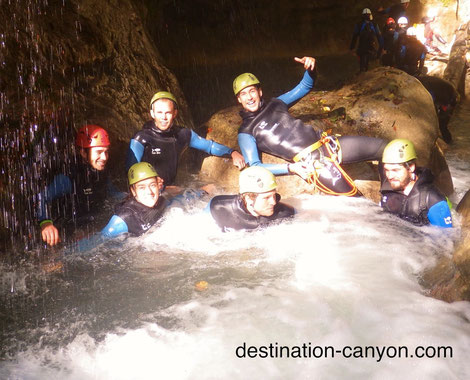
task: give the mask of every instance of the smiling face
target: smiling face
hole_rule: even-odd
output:
[[[109,156],[109,147],[93,147],[86,150],[82,149],[80,152],[81,156],[86,160],[93,169],[100,171],[104,170]]]
[[[413,180],[413,176],[412,175],[415,169],[415,165],[413,163],[407,167],[402,164],[384,164],[384,169],[385,175],[389,182],[393,190],[399,191],[403,191]]]
[[[243,109],[250,112],[256,112],[260,108],[262,95],[262,90],[258,87],[254,85],[245,88],[238,93],[237,98],[238,102],[242,105]]]
[[[159,185],[156,177],[153,177],[140,181],[136,183],[130,187],[131,192],[136,201],[148,207],[152,208],[157,204],[159,197]]]
[[[177,110],[173,101],[168,99],[163,99],[158,100],[153,103],[150,112],[151,116],[155,122],[156,127],[160,130],[165,131],[170,129],[177,115]]]

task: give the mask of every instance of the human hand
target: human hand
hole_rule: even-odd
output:
[[[49,223],[45,223],[41,228],[41,234],[43,241],[45,241],[48,245],[53,246],[57,244],[60,240],[58,231],[56,227],[51,222]]]
[[[243,169],[246,165],[243,155],[236,151],[234,151],[231,153],[233,165],[237,167],[239,170]]]
[[[164,179],[160,177],[157,177],[157,185],[160,192],[163,190],[164,183]]]
[[[201,190],[205,191],[206,193],[210,195],[215,194],[215,193],[217,190],[217,188],[215,184],[208,184],[202,187],[201,186]]]
[[[183,188],[180,188],[182,187],[171,185],[173,186],[167,186],[165,189],[166,192],[172,197],[177,195],[183,192]]]
[[[300,58],[296,57],[293,59],[298,62],[303,64],[305,69],[308,70],[313,70],[315,67],[315,62],[316,62],[315,58],[311,57],[306,57]]]
[[[295,163],[289,163],[288,166],[288,170],[289,172],[297,175],[303,179],[303,180],[307,181],[310,176],[310,172],[305,165],[301,162],[297,162]]]

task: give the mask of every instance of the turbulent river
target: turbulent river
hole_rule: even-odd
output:
[[[468,302],[446,303],[428,297],[420,282],[421,275],[442,257],[451,255],[459,235],[459,216],[453,212],[456,228],[447,231],[432,227],[418,228],[382,212],[379,206],[368,200],[314,196],[301,196],[285,200],[300,210],[295,220],[254,232],[221,233],[202,211],[206,199],[185,209],[173,208],[160,226],[141,238],[116,241],[98,248],[87,255],[71,255],[62,259],[63,270],[45,274],[32,264],[1,268],[0,289],[0,379],[189,379],[304,378],[327,379],[467,379],[470,372],[470,308]],[[469,187],[470,107],[469,102],[460,104],[452,123],[455,142],[446,154],[456,189],[452,199],[456,205]],[[208,286],[196,287],[199,281],[206,281]]]

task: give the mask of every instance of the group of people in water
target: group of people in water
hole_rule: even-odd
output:
[[[86,125],[78,131],[76,141],[77,154],[67,174],[58,174],[38,197],[38,219],[43,240],[50,246],[56,245],[75,229],[87,229],[102,211],[105,200],[110,197],[121,200],[105,227],[99,232],[78,240],[79,248],[88,249],[105,240],[127,233],[137,236],[143,234],[158,222],[169,205],[176,199],[186,194],[175,183],[180,154],[188,146],[216,156],[231,157],[234,165],[241,170],[239,177],[239,193],[235,195],[219,195],[212,198],[205,209],[223,231],[257,228],[294,215],[296,210],[281,201],[277,190],[276,175],[296,175],[329,195],[360,196],[354,183],[344,171],[340,164],[364,161],[378,161],[382,185],[381,205],[384,210],[418,225],[430,224],[442,227],[452,227],[452,218],[447,199],[432,183],[432,174],[428,169],[416,167],[416,153],[411,140],[399,139],[388,142],[380,138],[361,136],[336,136],[304,123],[289,113],[289,108],[307,94],[314,86],[316,75],[315,59],[311,57],[294,58],[305,67],[305,72],[300,83],[288,92],[268,101],[264,101],[261,83],[253,73],[243,73],[233,80],[233,92],[242,108],[240,114],[243,120],[238,132],[238,143],[241,153],[216,142],[202,138],[189,129],[174,124],[178,110],[178,100],[169,91],[159,91],[150,99],[150,119],[131,139],[127,158],[129,194],[121,193],[114,188],[108,174],[110,140],[106,129],[96,125]],[[285,159],[285,164],[269,164],[261,162],[260,151]]]
[[[411,0],[400,0],[400,2],[385,9],[379,8],[377,13],[388,17],[382,29],[374,22],[372,13],[369,8],[363,8],[361,21],[355,25],[350,46],[351,52],[356,48],[356,53],[359,58],[360,71],[367,71],[370,58],[381,59],[382,65],[396,67],[412,75],[426,74],[424,64],[427,53],[435,54],[442,53],[434,42],[435,37],[443,46],[447,44],[443,37],[435,31],[432,25],[436,18],[435,12],[431,11],[429,15],[422,18],[423,31],[423,43],[417,38],[418,28],[410,24],[406,13]]]

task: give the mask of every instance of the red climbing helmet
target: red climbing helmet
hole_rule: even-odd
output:
[[[76,139],[76,146],[83,148],[102,147],[106,147],[110,145],[110,142],[108,134],[105,129],[97,125],[85,125],[79,129]]]
[[[386,22],[386,26],[387,25],[395,24],[395,20],[391,17],[389,17]]]

